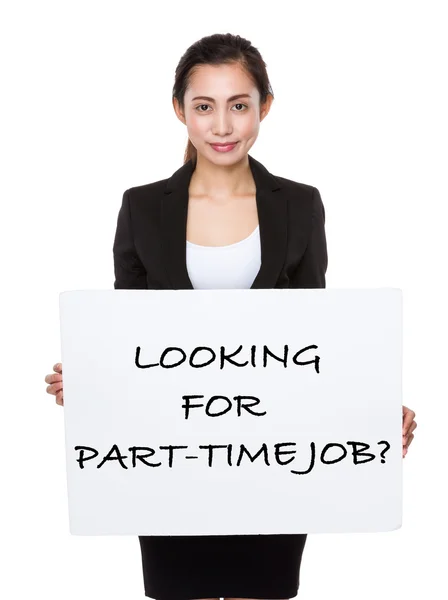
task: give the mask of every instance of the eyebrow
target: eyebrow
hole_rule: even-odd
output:
[[[227,100],[228,102],[236,99],[246,97],[251,98],[250,94],[244,93],[246,94],[237,94],[232,96]],[[215,100],[211,97],[205,96],[197,96],[192,99],[192,101],[199,99],[202,99],[207,100],[212,102]]]

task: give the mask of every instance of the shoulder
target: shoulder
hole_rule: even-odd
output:
[[[276,175],[273,176],[278,181],[280,186],[286,193],[292,209],[297,208],[301,209],[305,208],[313,213],[314,213],[320,209],[322,205],[322,201],[320,193],[317,187],[315,186]]]
[[[312,195],[315,188],[314,186],[283,177],[278,175],[274,175],[275,179],[279,181],[279,185],[292,192],[295,192],[302,196],[308,196]]]
[[[143,202],[147,203],[150,199],[158,199],[163,196],[165,187],[168,180],[168,177],[157,181],[131,187],[126,190],[125,193],[129,198],[130,204],[137,204]]]
[[[159,215],[165,188],[168,178],[144,184],[132,186],[125,190],[123,197],[123,203],[127,202],[128,209],[131,219],[137,222],[143,218],[158,218]]]

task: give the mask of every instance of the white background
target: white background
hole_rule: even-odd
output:
[[[63,410],[46,391],[45,375],[60,358],[58,293],[68,289],[111,289],[113,285],[112,243],[124,189],[168,177],[181,166],[188,133],[172,111],[171,96],[175,67],[188,46],[206,34],[232,32],[251,40],[265,59],[276,99],[251,151],[272,173],[316,186],[324,201],[329,259],[327,287],[400,287],[404,294],[404,404],[416,411],[418,427],[404,463],[404,528],[386,534],[310,535],[303,555],[299,600],[440,597],[446,587],[447,477],[445,450],[448,387],[444,379],[447,331],[447,154],[446,25],[444,1],[351,1],[203,3],[91,0],[40,2],[2,2],[0,17],[0,41],[2,54],[1,167],[1,250],[3,378],[1,428],[2,451],[1,544],[4,554],[0,594],[9,599],[36,597],[74,599],[140,599],[144,597],[139,543],[135,537],[75,537],[68,534],[64,449]]]

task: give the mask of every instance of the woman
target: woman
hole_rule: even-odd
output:
[[[311,186],[274,176],[248,153],[258,136],[259,124],[269,112],[273,97],[264,62],[257,49],[240,36],[218,34],[203,38],[191,46],[183,56],[177,68],[173,93],[173,105],[177,116],[187,127],[189,140],[183,166],[171,178],[126,190],[118,218],[114,247],[115,289],[242,288],[265,287],[324,288],[327,265],[324,207],[318,190]],[[298,594],[301,559],[307,534],[285,535],[167,536],[139,536],[146,596],[164,600],[208,598],[253,598],[288,599]],[[48,392],[56,395],[56,403],[63,405],[62,364],[53,367],[57,374],[47,375]],[[415,413],[406,409],[404,447],[412,441]]]

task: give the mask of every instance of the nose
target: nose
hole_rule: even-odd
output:
[[[232,124],[232,118],[230,114],[226,111],[216,111],[213,122],[212,131],[213,135],[217,137],[223,137],[228,136],[232,133],[233,129]]]

